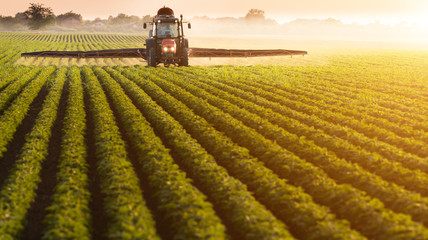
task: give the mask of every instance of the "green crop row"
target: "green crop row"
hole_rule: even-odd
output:
[[[273,140],[302,158],[307,160],[320,167],[338,181],[350,184],[380,199],[389,207],[396,211],[412,215],[415,220],[420,221],[427,225],[428,200],[383,180],[351,164],[328,153],[304,139],[287,133],[265,121],[265,119],[274,123],[291,133],[301,135],[322,147],[335,151],[340,156],[360,164],[370,169],[377,174],[388,177],[390,181],[394,182],[394,176],[403,176],[397,181],[406,184],[410,189],[417,188],[423,192],[425,184],[415,184],[422,181],[427,177],[419,171],[410,171],[396,164],[392,164],[375,154],[370,155],[360,150],[340,139],[330,137],[322,131],[311,128],[297,121],[266,109],[251,102],[239,98],[252,99],[251,95],[242,91],[213,81],[198,80],[194,79],[190,84],[176,83],[182,87],[191,90],[190,85],[197,85],[213,95],[201,91],[199,96],[206,99],[214,105],[226,100],[237,106],[228,108],[228,112],[255,129],[262,129],[260,133]],[[237,115],[241,110],[236,107],[240,107],[256,114],[245,118],[245,114]],[[264,99],[258,98],[259,103]],[[218,89],[211,87],[210,85],[218,87]],[[228,90],[226,92],[219,89]]]
[[[13,82],[6,88],[0,92],[0,112],[2,112],[7,106],[10,102],[12,100],[16,97],[25,86],[27,84],[39,73],[40,69],[36,68],[34,68],[29,72],[25,73],[21,76],[15,81]]]
[[[337,123],[343,126],[347,126],[373,139],[378,139],[402,149],[408,152],[424,158],[428,153],[428,148],[423,141],[415,139],[419,132],[422,139],[427,134],[422,131],[413,130],[412,133],[415,137],[403,138],[392,132],[369,123],[365,116],[361,115],[359,117],[360,120],[350,117],[336,111],[340,107],[330,107],[331,104],[322,103],[318,101],[312,100],[307,97],[298,97],[299,101],[293,94],[287,94],[286,98],[284,94],[279,95],[275,87],[267,87],[260,84],[254,87],[250,86],[251,81],[238,83],[229,81],[228,84],[237,88],[245,90],[269,99],[270,100],[286,106],[292,106],[295,110],[316,115],[322,119],[329,122]]]
[[[423,158],[405,152],[395,146],[369,138],[362,134],[352,129],[320,119],[320,118],[315,115],[310,115],[302,113],[268,100],[262,97],[256,97],[250,92],[245,92],[240,89],[225,85],[221,85],[221,89],[231,93],[239,93],[239,97],[263,107],[268,108],[284,116],[285,117],[277,117],[273,116],[269,118],[272,123],[282,126],[289,125],[283,120],[291,121],[296,123],[300,122],[309,126],[313,126],[320,129],[331,136],[337,137],[373,153],[376,155],[379,154],[389,160],[399,162],[406,167],[415,170],[420,170],[428,174],[428,163]],[[211,81],[204,81],[207,83],[220,85]],[[195,72],[192,74],[205,74],[200,72]],[[217,78],[209,78],[215,81],[217,81]],[[265,112],[271,115],[276,115],[269,112]],[[310,135],[304,135],[310,139]],[[290,122],[290,126],[295,125]],[[298,122],[293,121],[293,119],[297,120]],[[224,80],[223,83],[227,83]]]
[[[133,105],[125,104],[126,100],[122,98],[114,98],[113,102],[114,106],[118,113],[133,147],[138,156],[144,172],[147,177],[155,199],[159,212],[163,213],[162,219],[168,224],[170,229],[173,233],[174,238],[181,239],[191,239],[200,236],[210,238],[224,238],[224,228],[219,219],[216,217],[211,205],[204,201],[205,196],[192,186],[181,170],[174,163],[166,148],[162,144],[138,110],[132,109]],[[100,86],[99,92],[103,91]],[[96,101],[98,105],[101,101]],[[103,102],[107,103],[105,99]]]
[[[340,113],[348,117],[355,119],[364,119],[364,123],[368,125],[372,125],[389,131],[403,138],[413,138],[428,143],[428,133],[417,131],[408,126],[392,122],[386,119],[379,118],[378,116],[371,116],[370,114],[366,114],[367,110],[363,107],[354,106],[353,108],[342,107],[347,101],[336,101],[332,98],[329,97],[329,93],[314,92],[313,90],[306,87],[296,86],[298,87],[288,88],[282,92],[286,92],[287,96],[291,99],[302,99],[302,102],[306,102],[323,110],[328,110],[332,112]],[[272,91],[272,88],[284,90],[279,87],[273,87],[271,88],[264,88],[268,91]],[[370,111],[370,113],[375,113],[375,111]],[[281,96],[285,95],[278,92]],[[293,98],[289,97],[293,95]]]
[[[16,47],[11,46],[9,49],[2,54],[0,56],[0,65],[6,64],[10,62],[10,60],[14,58],[18,53],[18,51]],[[11,48],[13,49],[10,49]]]
[[[321,85],[334,85],[335,88],[343,88],[345,91],[352,90],[348,93],[360,93],[370,97],[374,97],[378,100],[387,100],[385,106],[393,107],[390,109],[399,109],[405,112],[419,112],[423,109],[427,110],[426,104],[422,103],[428,101],[428,97],[426,93],[426,83],[424,77],[426,66],[426,57],[424,52],[411,59],[399,60],[394,64],[383,62],[386,59],[375,59],[377,67],[375,67],[371,64],[366,65],[367,62],[360,62],[351,65],[347,64],[353,62],[352,57],[339,64],[331,64],[322,68],[316,67],[301,69],[290,69],[272,66],[263,66],[254,71],[257,75],[263,76],[263,82],[269,85],[279,83],[276,79],[279,75],[298,76],[298,82],[297,86],[305,82],[304,80],[309,78],[308,84],[310,86],[314,84]],[[401,63],[405,61],[410,61],[405,66]],[[403,55],[398,58],[407,58]],[[373,56],[368,57],[373,59]],[[275,74],[270,73],[275,72]]]
[[[18,48],[19,47],[14,47],[11,53],[9,53],[4,57],[0,59],[0,65],[5,64],[9,64],[13,63],[20,58],[20,54],[21,54]]]
[[[421,87],[418,85],[415,92],[415,88],[408,89],[408,88],[400,86],[396,86],[397,82],[388,81],[382,80],[380,85],[374,81],[360,78],[357,81],[350,78],[347,81],[335,82],[337,85],[349,87],[362,89],[368,92],[375,92],[380,95],[386,100],[390,100],[400,106],[405,105],[409,107],[423,107],[423,109],[428,109],[426,105],[424,107],[420,100],[426,101],[428,100],[428,96],[426,96],[424,90],[419,90]],[[409,112],[409,109],[405,110]]]
[[[396,89],[393,91],[384,91],[388,84],[384,84],[380,87],[372,86],[374,82],[364,82],[367,80],[359,79],[361,83],[356,82],[352,83],[354,81],[348,82],[337,81],[330,79],[325,79],[330,83],[335,85],[335,88],[339,88],[346,91],[348,89],[353,89],[358,92],[361,92],[367,95],[377,97],[377,103],[381,106],[386,108],[398,110],[406,113],[410,113],[417,114],[422,116],[427,114],[428,108],[426,105],[428,99],[423,93],[419,92],[418,94],[412,93],[403,93],[403,89]]]
[[[95,147],[97,164],[97,169],[100,175],[101,191],[104,195],[104,201],[105,213],[108,218],[108,228],[105,233],[108,238],[115,239],[158,239],[155,228],[155,224],[143,198],[142,192],[139,186],[139,181],[131,163],[128,159],[124,141],[123,141],[111,110],[100,84],[89,67],[85,66],[81,70],[89,97],[89,109],[92,115],[94,130]]]
[[[85,135],[86,125],[82,82],[80,76],[80,69],[76,67],[72,67],[68,71],[68,95],[67,106],[64,121],[64,125],[61,146],[61,154],[59,159],[56,189],[53,198],[53,203],[47,209],[48,213],[44,221],[47,227],[43,235],[43,239],[91,239],[89,223],[90,224],[89,208],[88,173],[86,158],[87,156],[87,147],[85,141]]]
[[[75,58],[71,60],[64,58],[32,58],[34,57],[21,58],[20,54],[24,52],[30,52],[47,50],[56,51],[67,51],[75,50],[76,46],[84,46],[84,49],[78,50],[85,50],[116,49],[138,47],[142,47],[146,37],[142,35],[128,35],[106,34],[42,34],[2,33],[0,36],[0,43],[4,47],[0,49],[0,65],[20,64],[41,66],[54,65],[60,66],[65,65],[69,66],[77,63]],[[86,64],[111,65],[118,65],[129,64],[138,60],[118,59],[84,59],[79,61],[79,65]]]
[[[171,148],[174,155],[178,156],[177,160],[199,187],[208,197],[216,209],[219,209],[220,214],[231,229],[240,229],[235,231],[239,239],[258,239],[262,238],[275,239],[282,239],[291,238],[283,224],[279,221],[247,191],[246,186],[239,181],[228,175],[227,171],[223,168],[218,166],[214,158],[210,155],[184,130],[180,124],[164,111],[135,85],[129,86],[130,82],[115,74],[115,79],[123,85],[128,84],[128,90],[133,91],[137,104],[143,111],[156,132],[158,132]],[[105,85],[114,87],[113,79]]]
[[[426,185],[428,181],[427,175],[417,170],[412,171],[402,167],[400,164],[392,162],[392,163],[375,153],[369,153],[356,147],[344,140],[332,137],[319,130],[313,129],[299,122],[269,111],[262,107],[251,104],[230,96],[231,93],[240,97],[243,96],[247,99],[254,99],[251,94],[245,92],[237,88],[232,88],[212,80],[198,79],[207,84],[204,84],[194,81],[194,83],[208,91],[215,92],[214,94],[222,98],[231,100],[242,108],[246,108],[250,111],[258,115],[263,118],[252,124],[257,127],[264,118],[297,135],[302,135],[309,139],[314,141],[315,143],[332,151],[339,157],[355,162],[390,181],[395,182],[402,185],[426,195]],[[303,154],[308,152],[303,146],[298,144],[298,141],[292,140],[291,142],[297,145],[293,153],[303,152]],[[229,94],[217,91],[208,85],[228,91]],[[289,142],[284,144],[292,148]],[[221,80],[225,83],[229,83],[231,81]],[[264,100],[259,98],[257,101],[261,102]],[[270,135],[273,137],[277,134],[271,133]],[[236,113],[236,110],[231,110],[231,112]],[[406,163],[403,160],[397,159],[399,161]],[[421,160],[419,166],[423,164]],[[355,180],[349,180],[356,183]],[[338,163],[340,161],[333,161]]]
[[[295,87],[305,83],[311,89],[313,85],[328,86],[334,86],[335,89],[340,89],[345,92],[349,92],[350,95],[364,95],[385,106],[392,107],[391,109],[399,109],[404,112],[409,112],[418,113],[412,110],[427,109],[422,102],[424,98],[425,89],[422,78],[424,69],[424,64],[423,59],[419,64],[416,59],[406,67],[404,72],[391,74],[391,69],[400,71],[400,67],[388,64],[388,67],[384,67],[379,69],[369,67],[363,68],[364,74],[358,72],[362,66],[356,66],[349,67],[342,64],[336,66],[332,65],[328,66],[321,70],[322,74],[318,71],[321,69],[314,68],[302,71],[295,71],[296,69],[275,68],[275,74],[265,74],[268,72],[254,71],[258,76],[263,73],[263,78],[259,78],[263,84],[285,87],[283,84],[275,79],[279,75],[286,75],[290,77],[294,76],[298,78]],[[271,72],[274,70],[270,67],[265,67],[266,71]],[[385,89],[393,87],[394,91],[385,92]],[[411,87],[405,85],[412,85]],[[422,59],[426,57],[422,56]]]
[[[94,69],[106,89],[119,116],[119,120],[123,122],[124,127],[133,149],[137,154],[150,185],[154,192],[154,197],[157,203],[159,211],[163,213],[163,218],[169,225],[175,239],[193,239],[198,238],[221,239],[225,238],[224,227],[212,208],[212,205],[205,201],[205,196],[190,184],[190,181],[174,162],[167,149],[162,145],[162,141],[156,136],[149,124],[132,103],[130,99],[120,90],[120,86],[113,87],[114,80],[109,79],[109,75],[98,68]]]
[[[343,126],[347,126],[369,137],[378,139],[401,148],[406,151],[422,157],[428,156],[428,148],[426,144],[418,140],[407,138],[402,138],[391,132],[370,124],[366,124],[355,119],[330,110],[326,105],[302,96],[296,97],[291,94],[285,94],[284,92],[273,87],[269,87],[260,84],[260,87],[255,87],[235,81],[228,81],[228,85],[232,86],[245,91],[251,92],[254,94],[301,112],[317,115],[320,118],[329,122],[337,123]]]
[[[8,86],[21,76],[31,70],[33,69],[31,68],[21,66],[15,67],[17,66],[10,66],[0,65],[0,80],[1,78],[0,85],[0,91],[4,91],[3,87],[4,89]]]
[[[205,149],[213,154],[217,162],[227,168],[228,171],[246,184],[250,190],[254,192],[256,198],[264,204],[277,216],[289,226],[293,234],[300,238],[307,239],[317,238],[338,239],[357,239],[362,237],[350,230],[346,223],[339,221],[329,214],[328,210],[317,205],[312,202],[311,197],[302,192],[299,188],[287,184],[255,158],[250,156],[247,150],[235,144],[222,133],[217,131],[207,122],[202,118],[196,115],[182,103],[168,95],[155,85],[149,82],[141,82],[137,74],[127,70],[123,70],[124,74],[132,79],[140,86],[151,95],[154,100],[179,121],[188,132],[192,134]],[[136,88],[134,84],[128,81],[113,71],[109,71],[122,85],[134,99],[147,99],[144,93]],[[138,101],[137,104],[140,108],[146,111],[150,111],[149,115],[164,111],[159,106],[155,105],[149,100],[143,101]],[[165,117],[161,117],[157,119],[162,119]]]
[[[342,105],[351,102],[354,109],[378,119],[384,119],[394,123],[404,125],[406,129],[414,129],[413,132],[420,130],[428,131],[428,123],[423,121],[424,115],[419,112],[405,112],[395,109],[387,108],[380,106],[377,102],[382,100],[380,98],[372,101],[375,104],[369,104],[365,101],[361,101],[361,98],[368,96],[360,93],[352,94],[353,88],[345,88],[341,89],[333,84],[321,84],[320,81],[306,81],[313,84],[305,87],[297,86],[301,91],[309,91],[315,93],[310,96],[332,100],[332,104]]]
[[[233,79],[258,88],[265,86],[276,88],[286,91],[298,91],[302,93],[317,91],[318,94],[311,94],[311,97],[316,98],[318,97],[329,101],[340,96],[340,99],[347,98],[345,100],[336,104],[342,106],[347,106],[351,105],[351,109],[355,109],[361,106],[360,110],[367,114],[362,116],[364,120],[366,115],[375,117],[380,117],[399,124],[416,129],[426,129],[428,125],[424,121],[427,112],[420,111],[426,108],[426,103],[422,102],[420,97],[412,100],[409,103],[405,97],[397,97],[393,98],[388,94],[382,94],[378,91],[368,91],[360,86],[358,88],[354,85],[342,86],[343,83],[356,77],[354,76],[349,78],[337,80],[337,75],[331,76],[330,74],[334,71],[340,76],[347,74],[341,69],[332,69],[329,67],[322,69],[323,73],[319,74],[319,69],[315,68],[301,69],[294,69],[271,66],[267,67],[260,66],[258,67],[247,67],[245,68],[233,67],[232,71],[228,71],[226,78]],[[223,67],[218,69],[212,69],[196,68],[199,70],[203,70],[204,74],[211,76],[220,76],[224,75],[225,70],[232,67]],[[416,85],[410,89],[414,93],[418,92],[417,96],[423,95],[423,85]],[[388,82],[388,85],[395,85],[400,84],[400,82]],[[402,134],[409,134],[399,129]],[[368,81],[365,79],[359,79],[358,81]],[[371,82],[364,85],[376,82],[370,79]],[[401,88],[395,90],[400,93]],[[379,79],[379,83],[385,80]],[[414,75],[417,76],[417,70]]]
[[[178,157],[179,161],[193,178],[200,187],[206,193],[217,209],[220,209],[227,222],[232,224],[232,229],[240,229],[239,234],[241,239],[259,239],[263,237],[270,238],[283,238],[287,237],[286,231],[282,230],[285,227],[280,223],[256,201],[246,190],[244,185],[230,177],[225,170],[217,165],[212,157],[206,153],[204,149],[182,129],[182,127],[153,102],[146,102],[150,98],[146,95],[145,100],[138,103],[139,106],[143,106],[146,111],[146,116],[151,122],[156,130],[161,133]]]
[[[5,41],[16,42],[38,42],[47,43],[45,42],[54,43],[60,43],[64,42],[67,43],[96,43],[100,42],[105,43],[114,43],[118,44],[129,43],[140,44],[145,41],[145,36],[141,35],[134,35],[112,34],[54,34],[40,34],[18,33],[0,33],[0,39]]]
[[[5,47],[0,54],[0,62],[3,58],[7,57],[13,53],[14,51],[10,49]]]
[[[0,157],[2,157],[7,148],[8,143],[12,140],[15,132],[18,127],[26,116],[31,104],[36,97],[50,75],[55,71],[55,66],[49,67],[43,67],[39,75],[29,83],[16,99],[12,102],[10,107],[6,110],[3,113],[0,117]]]
[[[351,226],[371,238],[379,238],[382,231],[382,237],[392,238],[417,238],[426,236],[427,230],[411,220],[409,216],[394,213],[386,208],[378,201],[365,197],[362,192],[344,185],[337,185],[319,169],[303,161],[290,152],[285,150],[275,143],[265,138],[254,130],[249,128],[227,114],[212,106],[198,98],[193,96],[186,92],[181,88],[163,80],[166,77],[171,81],[179,79],[169,75],[152,80],[157,84],[165,91],[184,103],[199,115],[203,116],[218,129],[224,132],[235,141],[246,148],[250,149],[250,153],[254,155],[264,162],[279,175],[296,185],[301,186],[318,202],[330,207],[334,213],[340,217],[344,217],[351,222]],[[401,232],[401,228],[407,229],[405,234]],[[400,236],[394,231],[400,231]],[[376,223],[373,221],[380,221]]]
[[[35,198],[38,184],[41,180],[40,175],[42,164],[48,153],[48,147],[51,134],[51,129],[57,116],[57,111],[65,80],[66,68],[62,68],[58,70],[52,87],[44,102],[43,107],[36,120],[35,124],[30,133],[26,135],[25,140],[26,141],[22,149],[13,169],[3,185],[0,194],[0,235],[4,239],[13,239],[17,237],[24,227],[27,212]],[[42,77],[44,83],[49,75],[47,74]]]

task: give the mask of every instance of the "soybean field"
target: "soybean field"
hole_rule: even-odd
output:
[[[54,34],[0,33],[0,178],[0,239],[428,239],[428,51],[371,49],[325,55],[322,64],[316,64],[316,59],[289,59],[294,63],[287,66],[273,65],[236,66],[232,65],[147,68],[141,59],[101,59],[20,58],[21,52],[43,50],[85,50],[138,47],[144,44],[145,36],[118,34]]]

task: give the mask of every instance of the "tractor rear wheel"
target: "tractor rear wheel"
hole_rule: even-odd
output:
[[[187,66],[185,67],[189,66],[188,59],[188,48],[184,48],[183,51],[183,55],[179,64],[179,66]]]
[[[156,67],[157,63],[156,65],[156,53],[154,48],[150,48],[148,52],[147,59],[148,66],[152,67]]]

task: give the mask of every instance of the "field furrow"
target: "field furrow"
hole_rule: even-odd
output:
[[[144,84],[137,82],[159,104],[178,121],[204,147],[213,155],[218,163],[223,166],[232,174],[245,183],[254,194],[257,199],[263,203],[279,218],[290,226],[290,231],[298,237],[309,238],[312,236],[323,236],[327,238],[334,239],[338,237],[342,237],[348,239],[359,238],[357,234],[352,232],[347,229],[346,224],[335,220],[333,216],[329,214],[327,209],[319,207],[312,202],[310,197],[291,185],[287,185],[285,181],[279,178],[270,170],[266,168],[259,162],[254,157],[250,156],[247,150],[235,144],[223,134],[217,131],[207,122],[202,118],[196,115],[187,107],[170,96],[154,85]],[[129,87],[135,84],[124,79],[116,73],[110,70],[109,72],[126,88],[142,111],[154,104],[145,93],[135,87]],[[129,72],[124,73],[131,77],[134,81],[138,81],[138,77]],[[154,106],[156,111],[162,111],[162,108]],[[291,198],[283,198],[288,195]],[[143,102],[141,99],[148,99]],[[278,192],[285,193],[279,195]],[[295,221],[298,217],[299,221]]]
[[[16,130],[22,121],[25,117],[30,105],[41,89],[47,80],[48,77],[55,71],[55,67],[49,66],[51,67],[43,68],[41,69],[41,73],[32,81],[27,86],[15,100],[11,104],[8,109],[4,111],[0,118],[0,158],[3,154],[7,149],[7,144],[11,141]]]
[[[426,103],[419,98],[408,100],[402,97],[393,97],[388,94],[383,94],[382,92],[366,89],[353,85],[342,84],[353,77],[341,77],[340,79],[331,72],[338,71],[337,69],[328,69],[322,70],[326,73],[320,76],[316,69],[312,69],[302,72],[291,69],[281,69],[277,68],[271,69],[255,69],[251,68],[247,69],[237,68],[237,72],[229,73],[233,79],[246,79],[242,73],[246,76],[251,72],[251,76],[258,76],[245,84],[254,85],[254,80],[260,84],[285,90],[289,89],[298,88],[304,86],[304,89],[310,91],[319,87],[324,87],[324,93],[328,94],[331,91],[341,91],[343,95],[350,97],[355,96],[359,103],[364,103],[370,107],[378,105],[391,111],[398,111],[402,114],[415,114],[425,118],[426,114],[421,113],[421,109],[427,110]],[[424,88],[423,84],[417,84],[418,88]],[[209,75],[213,75],[213,72],[205,71]],[[217,71],[217,74],[221,75],[222,71]],[[379,79],[380,83],[385,80]],[[390,83],[388,84],[395,84],[398,82]],[[360,81],[366,81],[364,78]],[[257,84],[256,87],[261,86]]]
[[[198,77],[195,72],[192,76],[200,81],[203,81],[207,84],[215,86],[220,89],[241,98],[265,108],[270,109],[279,114],[284,115],[279,117],[275,116],[270,117],[271,122],[287,129],[287,126],[293,126],[297,124],[302,123],[310,127],[312,126],[323,131],[330,136],[339,138],[352,144],[375,154],[379,154],[390,161],[400,162],[404,166],[409,169],[418,170],[428,173],[428,164],[424,157],[422,158],[413,154],[406,153],[401,149],[395,146],[368,137],[348,127],[321,119],[317,116],[296,111],[280,104],[261,97],[257,97],[253,94],[221,83],[216,83],[217,78]],[[276,114],[271,112],[262,110],[263,114],[275,115]],[[309,138],[313,135],[310,133],[304,136]],[[294,131],[294,133],[300,136],[299,131]],[[177,73],[182,74],[182,71],[177,71]],[[261,112],[252,110],[254,113]],[[255,108],[248,108],[249,110]],[[293,121],[293,119],[298,121]]]
[[[26,221],[25,218],[30,207],[35,198],[37,186],[40,181],[41,164],[47,156],[49,140],[51,135],[51,130],[57,115],[57,110],[65,79],[66,68],[58,70],[58,71],[52,87],[44,102],[42,111],[40,113],[33,128],[30,133],[26,135],[26,141],[16,162],[14,167],[9,176],[1,187],[0,196],[0,222],[2,223],[0,229],[0,236],[7,238],[17,238],[23,229]],[[26,194],[16,194],[20,192]]]
[[[409,184],[413,184],[426,178],[426,174],[416,171],[411,171],[407,169],[403,169],[399,164],[392,164],[387,160],[368,154],[364,157],[364,152],[358,150],[348,143],[335,139],[330,139],[328,135],[321,131],[317,131],[298,122],[267,111],[263,108],[254,105],[249,102],[243,101],[224,92],[215,89],[201,83],[197,80],[191,82],[191,85],[196,85],[201,86],[202,90],[190,86],[189,81],[176,81],[172,81],[200,98],[205,99],[211,104],[219,108],[235,117],[265,136],[266,138],[274,140],[283,147],[289,150],[301,158],[306,160],[321,168],[340,183],[347,183],[368,193],[372,196],[378,198],[383,201],[387,206],[391,206],[395,211],[402,212],[404,208],[407,204],[402,205],[396,203],[401,202],[413,202],[416,198],[420,208],[407,209],[403,212],[411,215],[418,221],[424,221],[425,217],[421,217],[421,212],[425,212],[428,205],[428,200],[387,182],[372,174],[330,154],[310,142],[299,136],[302,135],[306,138],[313,141],[322,147],[333,150],[347,159],[357,163],[392,182],[396,181],[410,189],[418,190],[424,193],[424,188],[425,184],[421,183],[419,187],[409,186]],[[281,129],[263,120],[266,119],[272,122],[276,120]],[[246,109],[260,115],[260,117],[241,110]],[[226,100],[231,101],[243,109],[231,105]],[[290,134],[282,130],[285,129],[298,135]],[[235,94],[240,95],[241,92],[234,90]],[[404,178],[396,178],[396,176],[401,176]],[[171,79],[179,79],[172,76]],[[412,176],[418,176],[411,180]],[[342,171],[337,171],[337,169],[342,169]]]
[[[377,103],[383,100],[372,95],[366,95],[358,93],[354,95],[350,93],[354,90],[351,88],[346,88],[342,90],[338,88],[333,84],[324,86],[320,83],[311,85],[311,89],[315,92],[317,92],[319,96],[325,95],[329,97],[329,99],[336,99],[338,103],[342,103],[343,104],[351,102],[355,107],[354,109],[358,109],[367,114],[371,115],[371,116],[388,120],[397,124],[401,124],[406,125],[417,130],[423,130],[424,132],[428,132],[428,123],[424,122],[424,115],[422,115],[418,112],[412,112],[412,113],[400,111],[401,110],[395,109],[386,108]],[[304,87],[299,89],[304,90]]]
[[[223,80],[222,81],[233,87],[250,92],[254,94],[265,98],[271,101],[276,102],[282,105],[307,114],[313,114],[326,121],[346,126],[371,138],[375,138],[400,148],[407,152],[424,158],[428,157],[428,145],[422,141],[411,138],[402,138],[391,132],[382,128],[361,121],[352,117],[346,116],[339,112],[339,113],[330,108],[327,104],[310,99],[306,97],[296,97],[291,94],[285,94],[284,92],[273,87],[259,86],[261,87],[255,87],[235,81]]]
[[[407,237],[417,236],[425,236],[426,230],[417,223],[411,221],[409,216],[399,214],[395,214],[384,208],[382,204],[378,201],[364,197],[363,193],[344,185],[338,185],[332,180],[321,170],[297,157],[292,153],[282,148],[272,141],[266,139],[254,130],[247,127],[237,120],[193,96],[182,89],[158,77],[153,81],[157,84],[165,91],[184,103],[199,115],[203,116],[207,120],[216,128],[223,132],[235,141],[246,148],[280,176],[285,178],[292,183],[303,188],[313,197],[316,202],[329,206],[332,211],[341,218],[345,218],[351,222],[351,226],[361,232],[368,237],[373,238],[379,237],[378,233],[381,231],[383,236],[389,235],[392,239],[398,235],[392,229],[399,229],[392,226],[405,225],[407,230],[411,225],[413,230],[409,232]],[[366,223],[374,220],[382,222],[383,227],[387,225],[391,226],[386,228],[376,228],[375,226],[380,224],[368,224]],[[354,205],[355,196],[358,196],[358,206]]]
[[[44,51],[84,51],[129,48],[144,48],[147,32],[132,34],[66,32],[62,33],[26,32],[0,32],[0,239],[228,239],[332,239],[419,240],[428,238],[428,77],[426,61],[428,52],[420,48],[416,51],[407,48],[395,49],[382,44],[382,49],[353,47],[356,42],[329,48],[327,42],[287,41],[290,46],[310,44],[306,57],[224,58],[220,61],[204,59],[190,59],[191,67],[178,67],[160,63],[158,67],[145,67],[147,63],[143,58],[78,58],[20,57],[21,53]],[[215,46],[202,46],[208,40],[197,37],[190,40],[190,47],[204,47],[233,48],[233,41],[214,39]],[[99,26],[83,26],[95,32]],[[252,41],[246,39],[243,48]],[[234,65],[214,65],[227,62]]]
[[[97,166],[101,179],[101,190],[104,195],[105,207],[105,211],[108,218],[108,229],[105,233],[108,238],[115,239],[131,239],[135,238],[148,239],[159,239],[156,233],[155,224],[143,198],[136,174],[127,156],[125,145],[120,134],[112,112],[99,82],[89,67],[83,67],[82,73],[90,101],[90,111],[93,116],[96,147]]]
[[[150,182],[151,188],[155,191],[154,198],[156,198],[158,210],[163,213],[163,219],[168,222],[174,236],[178,236],[191,239],[197,236],[205,236],[209,238],[224,238],[224,228],[220,221],[215,215],[212,205],[205,201],[206,197],[190,184],[189,180],[173,161],[167,150],[162,144],[161,140],[156,137],[150,126],[133,105],[125,104],[127,98],[116,96],[113,101],[115,107],[119,114],[120,119],[125,127],[126,133],[138,155],[139,160],[147,177]],[[118,151],[113,151],[117,144],[111,144],[113,138],[108,135],[103,135],[106,141],[111,145],[113,153]],[[105,96],[100,84],[93,82],[97,85],[97,92],[99,96]],[[88,75],[95,82],[96,78],[88,67],[85,67]],[[105,115],[106,109],[101,110],[97,113],[101,116]],[[99,101],[92,101],[93,106],[100,105]],[[138,187],[138,185],[127,183],[132,188]],[[113,125],[114,121],[112,115],[109,120]],[[100,125],[99,127],[108,130],[107,126]],[[143,216],[139,214],[133,214],[134,217]],[[105,105],[107,107],[107,99],[104,99]],[[122,150],[121,157],[126,153]],[[135,188],[131,193],[135,195]],[[112,176],[120,177],[117,174]],[[124,147],[124,142],[120,144]]]
[[[345,116],[348,116],[354,119],[358,120],[363,119],[365,124],[372,124],[378,127],[389,131],[401,137],[406,138],[414,138],[428,143],[428,133],[421,131],[417,131],[410,127],[403,125],[400,123],[395,123],[386,119],[379,118],[378,116],[371,116],[371,114],[366,114],[367,110],[364,108],[353,107],[352,109],[344,107],[349,103],[346,100],[342,101],[334,101],[329,97],[328,93],[326,94],[319,92],[315,92],[310,89],[302,89],[299,87],[293,87],[295,88],[285,90],[286,92],[296,97],[296,99],[300,99],[299,95],[305,98],[313,100],[313,102],[309,102],[307,103],[320,108],[321,109],[325,109],[320,106],[329,106],[324,108],[336,113],[341,113]],[[373,111],[369,112],[373,114],[377,112]],[[423,116],[423,112],[419,114]]]
[[[232,230],[240,239],[259,239],[265,237],[271,239],[284,239],[291,238],[284,225],[280,222],[262,205],[256,201],[246,189],[246,186],[237,180],[229,176],[225,169],[217,165],[213,157],[206,152],[200,145],[185,132],[181,126],[166,113],[160,109],[146,109],[146,116],[156,132],[160,133],[181,166],[194,181],[198,188],[208,196],[208,200],[213,202],[215,209],[219,209],[219,215],[224,217],[226,223],[230,224],[230,229],[240,229],[240,231]],[[95,68],[96,74],[104,80],[107,85],[112,87],[107,90],[113,95],[121,96],[128,104],[130,108],[134,108],[130,99],[125,100],[125,94],[118,90],[121,87],[100,68]]]
[[[80,74],[80,69],[74,67],[68,70],[69,82],[69,93],[67,101],[67,107],[64,122],[63,136],[61,143],[61,153],[58,166],[57,182],[52,205],[48,207],[48,213],[44,221],[47,225],[43,239],[58,239],[62,238],[79,239],[91,239],[91,235],[89,207],[90,196],[88,188],[88,171],[86,159],[87,155],[87,149],[85,141],[86,121],[86,115],[84,109],[83,89]]]

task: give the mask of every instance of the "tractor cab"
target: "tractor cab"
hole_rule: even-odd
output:
[[[146,41],[147,57],[148,66],[154,67],[163,62],[164,66],[169,66],[170,64],[182,66],[188,66],[188,40],[184,38],[183,27],[183,18],[181,14],[180,19],[175,17],[172,8],[162,7],[158,12],[150,24],[152,28],[149,32],[149,37]],[[147,23],[144,23],[144,28],[147,28]],[[190,23],[188,23],[188,28],[191,28]]]
[[[179,32],[180,32],[179,29],[178,19],[176,19],[177,22],[172,22],[162,21],[155,25],[155,32],[156,32],[155,36],[156,36],[159,38],[175,38],[180,37]]]

